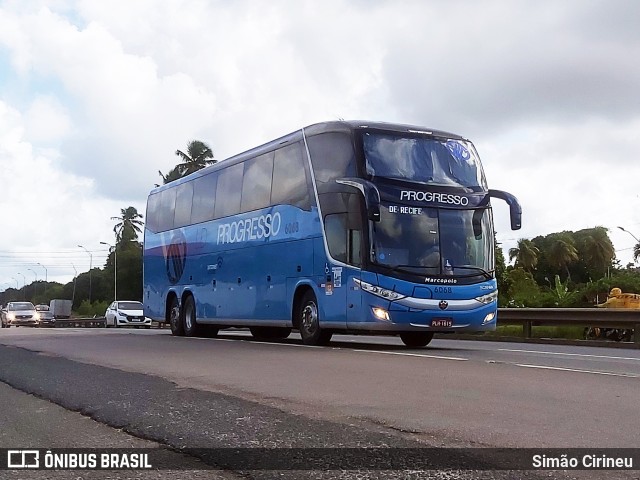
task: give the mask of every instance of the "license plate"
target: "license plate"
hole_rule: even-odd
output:
[[[440,318],[434,318],[433,320],[432,318],[431,326],[434,327],[451,327],[453,322],[452,323],[452,319]]]

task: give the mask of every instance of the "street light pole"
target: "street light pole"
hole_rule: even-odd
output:
[[[90,305],[92,302],[92,298],[91,291],[92,287],[91,283],[92,273],[91,275],[92,265],[92,253],[85,247],[81,245],[78,245],[78,247],[82,248],[89,254],[90,258],[89,279],[89,301]]]
[[[26,286],[25,288],[26,283],[26,279],[25,275],[20,272],[17,273],[22,276],[23,276],[23,286],[22,291],[23,289],[23,295],[26,301]]]
[[[72,302],[72,306],[73,306],[75,299],[76,284],[77,274],[77,270],[75,267],[73,263],[72,262],[72,266],[74,270],[74,280],[73,285]]]
[[[619,229],[627,233],[632,236],[637,243],[634,247],[634,261],[638,258],[636,254],[640,249],[640,240],[632,233],[624,228],[620,226],[618,226]]]
[[[636,241],[640,243],[640,241],[635,235],[624,228],[620,226],[616,227],[623,231],[627,233],[633,237]]]
[[[33,269],[29,268],[26,269],[32,271],[32,274],[33,272],[35,277],[34,290],[34,298],[37,294],[37,285],[38,279],[37,274]],[[34,299],[35,301],[35,298]]]
[[[111,249],[109,250],[113,249],[114,257],[114,301],[117,301],[117,244],[116,246],[112,246],[112,245],[106,242],[100,242],[100,244],[106,245]]]
[[[44,294],[46,298],[46,291],[48,280],[48,272],[47,268],[43,265],[41,263],[37,262],[38,265],[45,269],[45,281]]]

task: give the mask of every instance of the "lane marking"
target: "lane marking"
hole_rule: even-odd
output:
[[[374,353],[390,355],[395,355],[415,357],[422,357],[427,358],[448,360],[461,361],[467,361],[470,359],[466,358],[456,357],[442,356],[423,354],[396,352],[369,350],[354,349],[353,351],[367,353]]]
[[[572,356],[590,358],[601,358],[605,359],[626,360],[640,361],[640,358],[636,357],[620,357],[616,356],[596,355],[588,354],[570,353],[558,352],[538,351],[519,349],[498,349],[498,351],[512,352],[523,353],[529,353],[542,354],[553,355]]]
[[[520,367],[538,369],[560,371],[578,373],[583,373],[599,375],[620,377],[631,378],[640,378],[640,375],[608,372],[577,369],[566,368],[562,367],[557,367],[537,365],[521,364],[516,363],[515,365]]]
[[[327,346],[316,346],[300,344],[269,342],[257,341],[253,340],[249,343],[255,344],[298,347],[302,347],[318,349],[350,351],[364,353],[373,353],[391,355],[395,355],[439,359],[459,361],[468,361],[468,358],[442,356],[423,354],[411,353],[370,350],[357,349]],[[237,342],[237,339],[220,338],[215,339],[218,340],[233,342]]]

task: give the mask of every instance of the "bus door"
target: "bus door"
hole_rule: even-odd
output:
[[[354,280],[360,278],[360,267],[362,263],[363,248],[362,219],[361,215],[359,194],[344,195],[346,201],[342,210],[324,216],[324,220],[327,242],[330,254],[336,262],[327,263],[325,270],[326,279],[325,292],[334,297],[327,303],[333,306],[333,312],[335,320],[340,320],[345,327],[350,322],[360,321],[361,293]]]

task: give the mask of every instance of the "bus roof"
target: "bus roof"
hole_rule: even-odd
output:
[[[414,125],[356,120],[347,121],[341,120],[313,124],[233,156],[219,161],[194,173],[153,189],[150,193],[155,193],[165,189],[176,186],[189,180],[243,161],[247,159],[276,149],[284,144],[301,140],[303,132],[308,136],[331,132],[342,132],[350,134],[357,130],[369,129],[382,131],[413,134],[420,133],[458,140],[466,140],[462,136],[448,132]]]

